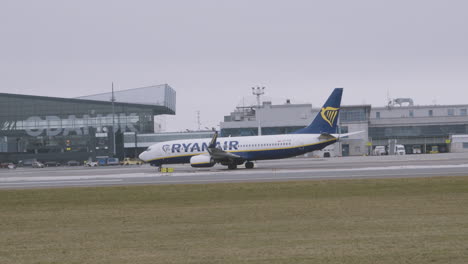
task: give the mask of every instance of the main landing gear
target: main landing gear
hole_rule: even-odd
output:
[[[247,161],[245,164],[245,168],[250,169],[254,168],[254,163],[250,161]]]
[[[250,169],[254,168],[254,163],[252,161],[248,161],[246,162],[245,163],[245,168]],[[230,163],[228,164],[227,165],[229,170],[232,170],[237,169],[238,164],[234,163]]]

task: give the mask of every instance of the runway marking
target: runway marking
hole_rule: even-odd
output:
[[[82,180],[86,180],[91,181],[94,179],[107,180],[104,178],[111,178],[109,180],[117,179],[122,178],[149,177],[150,176],[144,176],[145,173],[136,173],[138,174],[104,175],[70,176],[59,175],[61,176],[50,176],[42,177],[44,176],[32,177],[10,177],[0,178],[0,184],[5,184],[9,182],[15,182],[19,181],[30,182],[35,182],[56,181],[59,179],[68,182],[75,180],[75,181]]]
[[[124,180],[118,179],[102,179],[104,180],[99,180],[79,181],[75,180],[67,181],[39,181],[33,182],[35,181],[17,182],[9,182],[0,184],[0,189],[17,188],[27,188],[50,187],[63,187],[84,186],[88,186],[91,184],[97,184],[101,183],[105,184],[122,182]]]
[[[120,179],[103,179],[101,180],[89,180],[85,181],[73,180],[66,181],[68,180],[48,181],[30,181],[16,182],[12,182],[2,183],[0,186],[0,187],[3,185],[16,185],[35,184],[41,184],[45,183],[49,184],[54,183],[58,184],[67,183],[89,183],[108,182],[120,182],[124,180]]]

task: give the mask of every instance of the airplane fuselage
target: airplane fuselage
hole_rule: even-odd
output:
[[[336,137],[322,137],[318,134],[286,134],[284,135],[256,136],[238,137],[222,137],[217,139],[216,143],[216,147],[226,152],[234,154],[241,157],[245,161],[276,159],[292,157],[316,150],[319,150],[337,141]],[[208,154],[208,147],[211,139],[206,138],[204,139],[198,139],[176,140],[163,142],[152,145],[144,152],[139,157],[157,167],[163,164],[177,164],[190,163],[191,157],[198,155]]]
[[[278,159],[287,158],[300,155],[309,152],[322,149],[327,146],[334,143],[338,140],[339,135],[335,135],[337,129],[338,117],[343,89],[341,88],[335,88],[325,103],[320,111],[309,125],[296,131],[291,134],[260,136],[238,137],[230,137],[218,138],[218,134],[216,131],[211,140],[207,139],[177,140],[158,143],[149,147],[149,148],[139,155],[140,159],[160,168],[164,164],[190,163],[192,167],[211,167],[218,163],[222,165],[228,166],[228,169],[236,169],[238,165],[245,164],[246,169],[250,169],[254,167],[253,161],[259,160]]]

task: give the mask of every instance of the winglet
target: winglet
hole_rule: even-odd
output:
[[[209,145],[208,148],[214,148],[216,147],[216,143],[218,135],[218,133],[216,130],[212,138],[212,140],[211,140]]]

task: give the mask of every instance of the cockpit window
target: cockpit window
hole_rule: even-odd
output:
[[[151,148],[149,147],[144,151],[146,152],[151,151]]]

